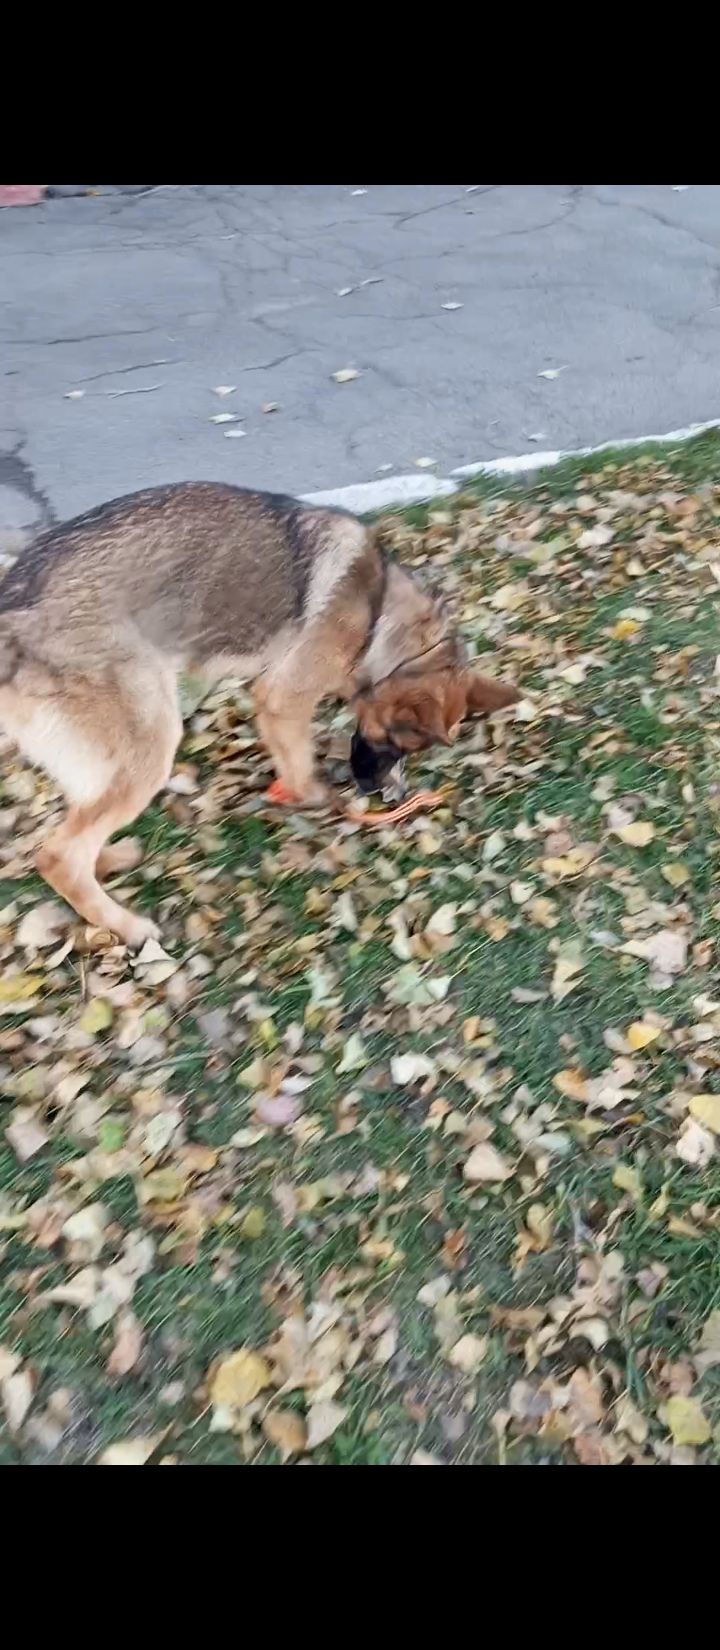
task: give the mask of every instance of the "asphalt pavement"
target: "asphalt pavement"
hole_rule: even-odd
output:
[[[76,513],[110,497],[163,481],[204,478],[306,494],[400,473],[421,475],[536,448],[569,448],[664,431],[720,416],[720,186],[350,185],[330,186],[98,186],[99,193],[49,199],[40,206],[0,211],[0,547],[11,547],[18,529]]]

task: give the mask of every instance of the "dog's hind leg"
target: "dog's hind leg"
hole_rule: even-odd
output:
[[[17,698],[13,718],[3,719],[29,759],[45,767],[63,790],[70,804],[66,817],[38,852],[36,865],[46,881],[88,924],[111,930],[132,947],[157,933],[156,924],[131,912],[109,896],[96,879],[103,848],[111,834],[134,821],[168,779],[182,729],[174,682],[160,670],[150,670],[146,663],[134,673],[131,686],[125,673],[120,685],[85,683],[83,693],[64,691],[62,699]],[[120,843],[103,856],[117,864]]]

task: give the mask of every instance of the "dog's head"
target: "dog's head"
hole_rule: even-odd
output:
[[[351,751],[351,766],[357,785],[365,794],[380,789],[391,768],[405,755],[426,749],[437,743],[452,744],[465,716],[486,714],[517,702],[521,696],[513,686],[482,675],[472,669],[449,667],[424,672],[397,670],[355,701],[358,720]]]

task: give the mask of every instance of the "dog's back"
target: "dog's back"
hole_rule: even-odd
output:
[[[149,645],[183,664],[201,665],[217,656],[255,655],[285,626],[302,621],[369,547],[369,534],[356,519],[341,512],[312,509],[285,495],[264,494],[215,483],[188,483],[145,490],[113,501],[43,535],[30,546],[0,586],[0,681],[7,678],[19,642],[50,665],[68,668],[134,652],[133,643]]]

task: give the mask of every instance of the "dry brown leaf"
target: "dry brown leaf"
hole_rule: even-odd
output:
[[[303,1418],[296,1412],[289,1410],[271,1410],[262,1419],[262,1431],[270,1443],[279,1450],[284,1460],[295,1454],[301,1453],[307,1446],[307,1430]]]
[[[562,1070],[554,1075],[552,1079],[553,1085],[560,1093],[573,1100],[583,1103],[588,1099],[588,1085],[587,1080],[578,1068],[573,1067]]]
[[[502,1182],[509,1178],[513,1172],[508,1162],[492,1144],[486,1141],[476,1145],[463,1166],[463,1177],[471,1186],[486,1182]]]
[[[18,926],[15,937],[17,945],[32,950],[48,948],[56,944],[73,918],[69,910],[53,901],[42,901],[25,914]]]
[[[310,1406],[307,1416],[307,1433],[306,1446],[310,1451],[328,1440],[337,1430],[345,1419],[347,1414],[347,1407],[329,1399],[318,1401]]]
[[[128,1309],[120,1314],[116,1323],[114,1343],[107,1364],[107,1371],[110,1376],[120,1378],[130,1373],[139,1360],[143,1347],[143,1333],[141,1325],[132,1310]]]
[[[33,1109],[28,1107],[17,1107],[12,1111],[10,1122],[5,1130],[5,1135],[16,1156],[21,1163],[27,1162],[48,1144],[49,1136]]]

